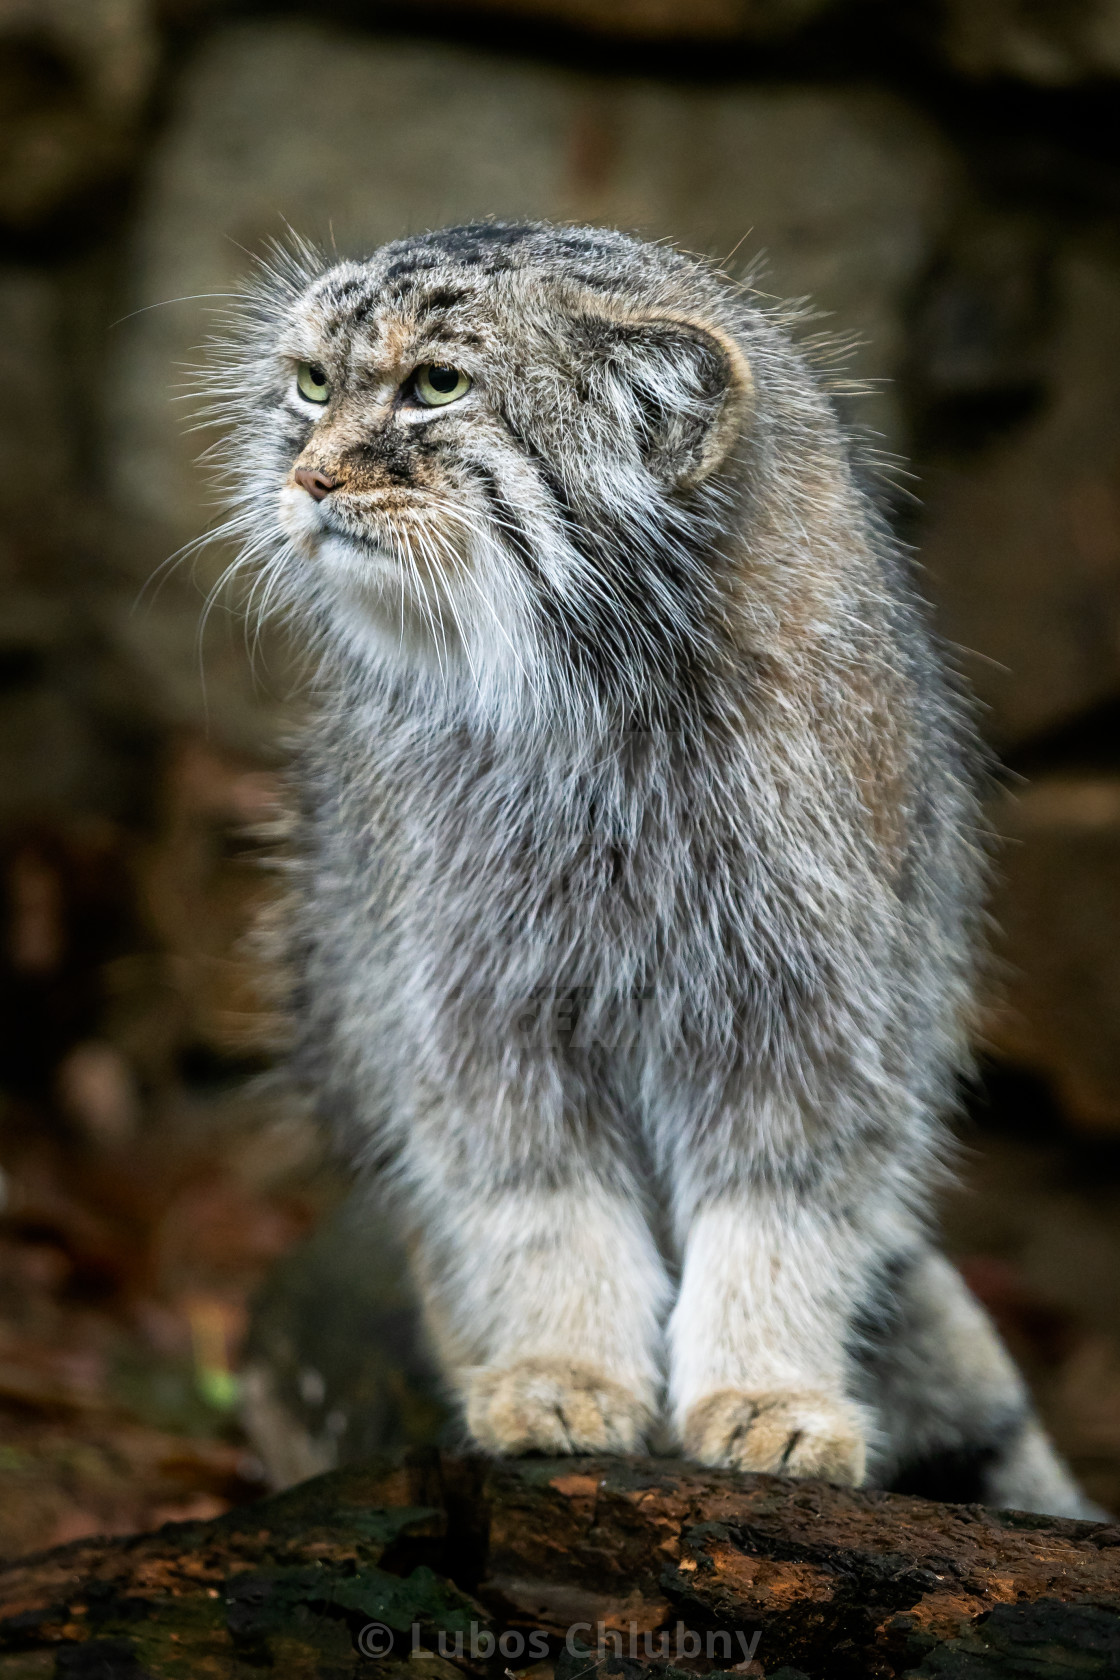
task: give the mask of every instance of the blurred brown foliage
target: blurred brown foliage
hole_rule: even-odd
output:
[[[4,1021],[0,1144],[5,1196],[0,1241],[0,1554],[104,1531],[124,1532],[177,1516],[212,1514],[261,1487],[264,1474],[236,1427],[234,1383],[251,1295],[271,1263],[308,1231],[332,1198],[307,1118],[250,1077],[274,1031],[240,944],[267,883],[254,835],[273,795],[268,777],[187,736],[169,740],[150,832],[133,833],[103,817],[73,816],[12,828],[0,870],[5,902],[0,985]]]

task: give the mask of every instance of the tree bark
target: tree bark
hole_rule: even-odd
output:
[[[80,1541],[0,1570],[0,1680],[194,1680],[201,1675],[256,1680],[269,1673],[336,1680],[376,1674],[388,1680],[453,1680],[534,1670],[533,1680],[597,1680],[711,1672],[837,1680],[867,1676],[954,1680],[1120,1676],[1120,1527],[933,1503],[915,1498],[699,1469],[670,1460],[530,1460],[498,1464],[428,1454],[400,1465],[379,1464],[335,1472],[210,1522],[175,1524],[136,1538]]]

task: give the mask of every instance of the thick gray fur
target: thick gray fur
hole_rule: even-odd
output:
[[[826,387],[779,312],[708,264],[604,230],[487,223],[399,241],[359,263],[280,256],[251,294],[215,375],[234,518],[266,604],[280,603],[317,660],[316,713],[301,746],[291,937],[296,1070],[355,1159],[378,1168],[407,1224],[430,1334],[474,1439],[493,1451],[624,1450],[675,1443],[701,1461],[889,1484],[1069,1514],[1090,1510],[1048,1444],[991,1325],[931,1246],[927,1226],[965,1045],[984,856],[968,712],[931,632],[908,565],[864,488]],[[474,382],[461,401],[426,409],[415,398],[415,369],[432,364],[462,369]],[[326,374],[330,401],[315,405],[296,386],[301,361]],[[316,500],[294,472],[325,472],[336,486]]]

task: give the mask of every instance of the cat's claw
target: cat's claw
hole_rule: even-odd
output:
[[[729,1389],[711,1394],[690,1408],[682,1430],[684,1452],[705,1465],[786,1475],[799,1478],[812,1477],[847,1485],[860,1485],[866,1470],[866,1442],[860,1409],[841,1399],[813,1390],[778,1390],[758,1393]]]
[[[529,1453],[564,1454],[600,1452],[625,1453],[641,1451],[651,1422],[651,1412],[633,1392],[591,1365],[555,1358],[529,1358],[505,1368],[482,1367],[465,1374],[466,1421],[479,1447],[504,1456]]]

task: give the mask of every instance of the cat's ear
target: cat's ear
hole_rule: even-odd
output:
[[[622,419],[633,427],[640,451],[651,474],[668,489],[688,489],[701,483],[721,466],[741,433],[749,409],[753,383],[746,356],[730,336],[713,325],[680,315],[656,315],[595,320],[587,323],[597,351],[597,382]]]

